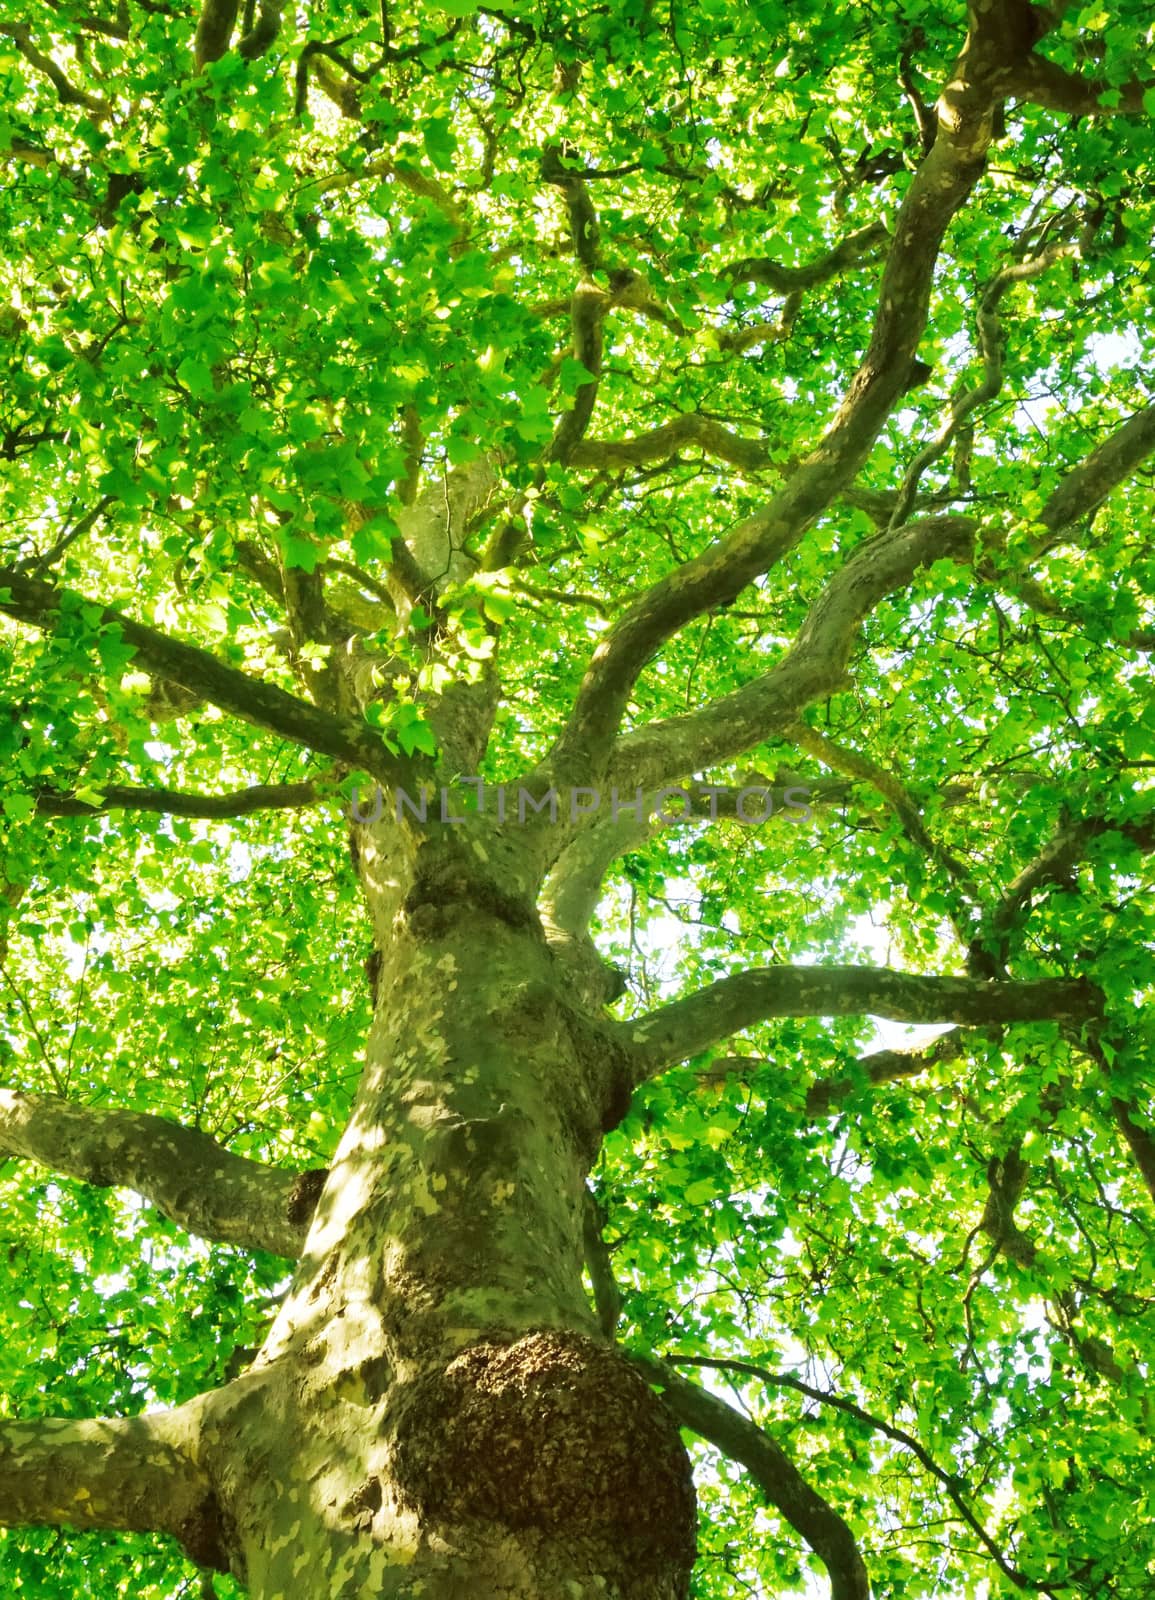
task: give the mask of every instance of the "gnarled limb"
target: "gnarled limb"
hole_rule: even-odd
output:
[[[596,212],[582,177],[563,163],[568,153],[564,146],[546,145],[542,159],[543,180],[561,189],[566,200],[574,254],[582,270],[571,304],[572,354],[592,376],[577,387],[571,407],[560,419],[546,454],[548,459],[567,463],[589,426],[597,396],[602,367],[604,318],[612,300],[594,280],[594,274],[601,268],[600,233]]]
[[[318,804],[324,797],[316,783],[302,782],[293,784],[256,785],[224,795],[201,795],[159,788],[154,789],[117,785],[103,785],[99,802],[85,800],[73,795],[41,790],[36,797],[36,810],[39,815],[62,817],[96,815],[115,810],[136,811],[210,819],[227,819],[272,809],[294,809]]]
[[[975,1514],[963,1494],[959,1478],[938,1464],[918,1439],[905,1430],[872,1414],[848,1397],[821,1390],[790,1374],[771,1372],[756,1364],[741,1360],[692,1356],[676,1353],[667,1358],[670,1362],[738,1374],[754,1378],[771,1386],[787,1388],[854,1418],[876,1432],[909,1450],[930,1475],[941,1483],[966,1524],[970,1527],[1000,1569],[1017,1587],[1048,1592],[1046,1581],[1033,1581],[1009,1562]],[[730,1453],[722,1444],[717,1445],[726,1454]]]
[[[560,189],[566,201],[574,255],[587,274],[593,274],[601,268],[600,231],[597,216],[574,153],[563,144],[547,144],[542,151],[541,172],[544,181]]]
[[[875,222],[850,234],[831,250],[816,260],[801,267],[786,267],[767,258],[745,258],[727,264],[722,270],[723,276],[735,282],[745,282],[767,287],[777,293],[785,296],[825,284],[876,253],[876,248],[889,238],[883,223]]]
[[[882,597],[909,583],[919,567],[947,557],[966,560],[973,550],[977,526],[975,519],[959,516],[928,517],[871,540],[856,549],[815,602],[794,643],[770,672],[695,712],[642,727],[620,738],[610,766],[610,779],[621,790],[655,787],[688,771],[700,770],[733,759],[771,736],[784,733],[805,707],[837,690],[844,681],[846,666],[861,623]]]
[[[354,719],[325,712],[275,686],[224,663],[210,653],[137,622],[116,609],[94,603],[101,626],[118,628],[123,639],[134,648],[136,663],[149,672],[176,683],[252,725],[278,734],[290,741],[365,770],[387,784],[403,780],[408,765],[392,756],[370,728]],[[0,612],[41,630],[55,630],[66,593],[9,567],[0,569]]]
[[[854,477],[907,383],[926,320],[934,269],[947,228],[978,180],[993,133],[1004,67],[1028,47],[1033,31],[1015,26],[1030,8],[1017,5],[972,10],[967,42],[951,70],[938,106],[939,136],[914,177],[897,219],[894,243],[886,258],[870,345],[835,418],[818,445],[766,507],[743,521],[724,539],[653,586],[618,622],[596,649],[575,700],[571,716],[549,760],[549,770],[563,781],[596,782],[608,765],[611,747],[635,681],[660,645],[696,615],[732,600],[746,585],[781,559]]]
[[[1155,86],[1155,79],[1129,81],[1123,84],[1087,78],[1067,70],[1033,52],[1012,74],[1009,87],[1016,98],[1075,117],[1099,117],[1117,115],[1141,115],[1144,110],[1144,98]],[[1109,103],[1102,103],[1105,94]]]
[[[1102,995],[1092,984],[1081,980],[1044,980],[992,983],[969,978],[904,973],[882,968],[780,965],[734,974],[639,1018],[605,1025],[631,1060],[635,1081],[639,1083],[748,1027],[772,1017],[871,1015],[907,1023],[953,1023],[974,1026],[1053,1020],[1063,1023],[1083,1023],[1102,1015]]]
[[[765,319],[721,332],[718,337],[719,350],[727,353],[740,355],[755,345],[786,341],[792,332],[804,299],[802,291],[796,291],[786,297],[776,318],[772,320]]]
[[[196,31],[194,44],[195,62],[197,71],[224,55],[229,46],[236,23],[239,8],[238,0],[204,0]]]
[[[932,438],[915,456],[906,473],[892,512],[890,526],[897,527],[909,518],[922,476],[945,453],[976,411],[996,398],[1001,391],[1004,373],[1004,339],[999,307],[1004,295],[1015,285],[1039,276],[1057,261],[1076,253],[1078,246],[1074,240],[1061,240],[1052,243],[1031,256],[1013,261],[995,274],[983,292],[976,316],[979,348],[984,370],[980,381],[953,400],[947,420]]]
[[[0,1154],[23,1158],[95,1186],[129,1188],[157,1206],[173,1223],[202,1238],[295,1259],[299,1256],[324,1174],[286,1172],[234,1154],[202,1132],[150,1114],[80,1105],[65,1098],[0,1089]]]
[[[209,1480],[195,1460],[199,1402],[172,1411],[125,1418],[78,1420],[38,1417],[0,1421],[0,1525],[28,1524],[168,1534],[178,1540],[191,1559],[208,1568],[224,1570],[215,1497]]]
[[[653,1357],[631,1355],[630,1359],[654,1386],[661,1390],[664,1400],[681,1424],[712,1443],[722,1454],[744,1466],[769,1501],[823,1562],[830,1576],[832,1600],[870,1600],[870,1585],[865,1563],[849,1526],[833,1507],[805,1480],[792,1461],[770,1435],[717,1396],[693,1384]]]

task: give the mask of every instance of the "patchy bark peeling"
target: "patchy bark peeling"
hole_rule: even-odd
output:
[[[826,431],[749,516],[632,599],[593,646],[571,708],[530,784],[639,790],[637,819],[456,827],[412,818],[354,822],[353,851],[373,932],[374,1019],[353,1108],[329,1168],[300,1174],[271,1170],[158,1118],[0,1090],[0,1150],[95,1184],[125,1184],[203,1237],[266,1249],[296,1262],[291,1285],[249,1371],[176,1412],[121,1421],[0,1422],[0,1521],[164,1531],[206,1568],[232,1572],[255,1600],[686,1600],[695,1553],[695,1494],[679,1421],[726,1449],[827,1565],[837,1600],[868,1600],[869,1578],[848,1522],[810,1486],[765,1431],[652,1361],[630,1362],[612,1343],[618,1308],[606,1260],[595,1263],[596,1312],[583,1287],[583,1258],[600,1244],[586,1182],[605,1131],[624,1117],[635,1086],[767,1017],[866,1014],[974,1028],[1045,1019],[1092,1031],[1103,1019],[1103,994],[1085,981],[1006,979],[1007,943],[1035,890],[1062,877],[1099,824],[1072,826],[1015,882],[981,927],[970,977],[785,964],[733,975],[626,1025],[603,1015],[619,977],[601,961],[589,930],[608,865],[646,833],[654,792],[751,751],[842,685],[865,618],[934,562],[952,560],[987,576],[999,569],[1000,543],[978,516],[923,514],[916,477],[890,498],[853,484],[915,373],[943,239],[980,179],[1010,94],[1084,113],[1098,88],[1032,55],[1046,17],[1020,0],[975,0],[933,117],[919,117],[924,149],[889,232],[875,223],[804,269],[747,256],[721,271],[793,297],[880,252],[881,282],[867,348]],[[460,670],[452,589],[502,572],[529,538],[529,491],[504,485],[497,451],[421,483],[424,442],[416,415],[406,419],[400,508],[383,581],[339,560],[304,571],[237,540],[239,568],[286,612],[286,655],[307,699],[97,601],[86,608],[147,674],[256,728],[410,795],[435,777],[480,770],[499,696],[494,662],[481,650]],[[622,730],[640,676],[666,642],[771,571],[838,499],[867,506],[884,531],[856,546],[815,596],[793,641],[764,673],[687,714]],[[575,354],[587,369],[537,466],[549,465],[638,466],[691,445],[754,475],[775,466],[771,447],[694,413],[625,441],[586,438],[602,381],[603,322],[623,306],[685,331],[637,274],[606,273],[596,212],[572,150],[549,146],[541,177],[565,198],[578,282],[568,301]],[[319,800],[325,782],[257,786],[216,797],[125,787],[35,794],[40,817],[129,809],[218,818]],[[1155,444],[1155,409],[1143,409],[1065,478],[1042,506],[1031,555],[1090,513]],[[204,0],[192,49],[204,77],[231,50],[255,60],[279,38],[281,6]],[[430,672],[409,675],[441,761],[396,754],[364,717],[397,667],[400,641]],[[0,614],[49,633],[80,598],[14,561],[0,570]],[[450,187],[386,159],[371,169],[429,198],[452,226],[451,254],[470,243]],[[913,1059],[887,1051],[863,1065],[864,1082],[893,1082],[960,1050],[954,1035]],[[1151,1133],[1118,1095],[1113,1112],[1150,1188],[1155,1184]],[[1016,1195],[1007,1175],[983,1227],[1007,1249]],[[815,1116],[855,1091],[855,1079],[834,1079],[810,1091]],[[918,843],[930,840],[917,812],[893,786],[886,795]],[[361,531],[378,508],[341,501],[350,528]],[[313,39],[300,57],[307,99],[309,55],[337,49]],[[500,511],[482,556],[465,546]],[[399,58],[383,11],[383,63]],[[341,109],[356,117],[358,91],[346,90]],[[1126,835],[1149,850],[1148,823]]]
[[[388,938],[381,948],[377,1011],[358,1099],[317,1201],[294,1281],[263,1348],[247,1374],[209,1398],[199,1451],[228,1517],[230,1567],[258,1600],[290,1595],[503,1596],[677,1600],[686,1594],[694,1555],[693,1491],[687,1456],[668,1410],[602,1335],[582,1285],[585,1182],[623,1066],[610,1034],[567,1003],[562,968],[515,873],[500,882],[458,834],[407,841],[392,822],[364,826],[358,851],[367,895]]]

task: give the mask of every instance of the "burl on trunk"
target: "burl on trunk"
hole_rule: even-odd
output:
[[[319,1200],[293,1286],[251,1371],[206,1401],[199,1449],[218,1502],[217,1553],[259,1600],[371,1595],[431,1600],[677,1600],[687,1594],[695,1547],[693,1490],[687,1456],[664,1404],[599,1332],[582,1285],[582,1212],[586,1176],[604,1130],[621,1113],[621,1072],[545,937],[509,845],[463,833],[410,840],[389,820],[358,828],[360,868],[382,952],[375,1021],[357,1101]]]

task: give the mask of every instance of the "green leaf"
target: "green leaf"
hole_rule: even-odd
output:
[[[298,536],[290,532],[283,532],[280,540],[286,567],[292,570],[299,570],[311,575],[315,572],[322,553],[316,542],[311,539]]]
[[[562,362],[559,371],[559,386],[562,392],[572,397],[580,387],[596,381],[596,376],[580,361],[567,355]]]
[[[202,398],[212,393],[214,388],[212,369],[210,365],[199,358],[187,356],[177,366],[177,377],[188,389],[194,398]]]
[[[684,1191],[684,1198],[687,1205],[694,1206],[703,1205],[716,1197],[716,1187],[713,1179],[701,1179],[688,1184]]]
[[[457,152],[457,141],[451,129],[448,117],[443,115],[437,115],[427,119],[423,125],[422,136],[426,151],[430,159],[439,170],[447,172],[452,170]]]

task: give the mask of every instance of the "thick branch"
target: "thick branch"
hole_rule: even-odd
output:
[[[968,1034],[958,1027],[933,1040],[928,1046],[877,1051],[860,1058],[857,1064],[866,1082],[872,1085],[880,1085],[918,1076],[936,1066],[957,1060],[968,1047]],[[813,1116],[827,1115],[832,1107],[849,1098],[860,1089],[862,1077],[822,1078],[811,1085],[806,1096],[806,1111]]]
[[[938,1465],[919,1440],[905,1430],[876,1416],[845,1396],[832,1394],[808,1384],[791,1374],[775,1373],[749,1362],[727,1358],[697,1357],[678,1353],[668,1357],[672,1362],[740,1374],[760,1380],[768,1385],[789,1388],[815,1401],[852,1417],[894,1442],[910,1450],[922,1466],[943,1485],[963,1519],[976,1535],[1001,1570],[1018,1588],[1048,1590],[1045,1583],[1030,1579],[1008,1562],[969,1506],[961,1491],[959,1478]]]
[[[1039,1252],[1033,1241],[1017,1224],[1015,1212],[1024,1191],[1030,1171],[1029,1164],[1022,1159],[1021,1142],[1017,1139],[1004,1154],[991,1157],[987,1169],[988,1197],[978,1226],[991,1241],[996,1252],[1025,1267],[1035,1266]]]
[[[1033,578],[1020,577],[1012,580],[1002,579],[1010,587],[1013,580],[1013,597],[1038,614],[1065,622],[1082,633],[1086,631],[1087,619],[1056,599]],[[1155,628],[1135,628],[1115,641],[1123,648],[1146,654],[1155,652]]]
[[[957,1061],[975,1042],[1000,1036],[1003,1030],[955,1027],[939,1035],[928,1045],[879,1050],[856,1058],[854,1076],[818,1079],[807,1089],[805,1109],[809,1117],[827,1116],[835,1107],[861,1093],[867,1085],[874,1087],[917,1077],[939,1066]],[[773,1061],[750,1056],[718,1056],[696,1074],[699,1085],[716,1088],[732,1078],[748,1085],[757,1073],[775,1070]]]
[[[842,782],[813,784],[794,775],[778,773],[773,781],[736,787],[692,782],[675,790],[649,792],[638,806],[622,805],[619,816],[603,816],[578,830],[558,857],[542,891],[541,908],[546,925],[577,938],[586,933],[601,896],[603,879],[614,861],[661,832],[728,819],[753,827],[775,820],[793,825],[808,819],[812,808],[844,800],[850,786]]]
[[[600,900],[604,878],[615,860],[669,828],[682,828],[726,818],[750,826],[803,822],[815,810],[843,804],[851,793],[852,783],[840,780],[814,782],[780,767],[763,785],[728,786],[689,781],[664,795],[657,789],[643,795],[641,805],[623,804],[616,820],[601,814],[578,829],[561,849],[542,889],[539,905],[547,930],[572,939],[584,939]],[[944,785],[938,792],[939,801],[947,808],[973,803],[974,783],[969,781]],[[1001,775],[1025,790],[1042,780],[1036,774]],[[874,771],[867,765],[854,771],[854,778],[864,778]],[[656,815],[660,805],[669,808],[662,820]],[[797,724],[788,733],[799,743]]]
[[[798,291],[785,298],[776,318],[772,320],[764,319],[718,332],[718,346],[721,351],[731,354],[741,355],[755,345],[783,342],[791,335],[804,299],[802,292]]]
[[[886,595],[908,584],[920,567],[946,557],[974,562],[979,575],[996,584],[1006,583],[992,558],[975,552],[980,523],[961,514],[923,517],[905,527],[892,529],[856,549],[814,604],[793,645],[769,673],[688,715],[643,727],[620,738],[609,774],[619,789],[655,786],[687,773],[733,759],[774,734],[782,734],[807,706],[839,689],[860,623]],[[1034,553],[1042,553],[1074,523],[1089,514],[1155,450],[1155,407],[1154,403],[1133,415],[1062,479],[1039,513],[1040,534],[1034,541]],[[984,543],[995,552],[1005,540],[1005,534],[984,530]]]
[[[652,461],[668,461],[684,446],[694,447],[710,458],[720,460],[749,475],[771,472],[784,476],[799,469],[797,459],[779,460],[762,438],[748,438],[699,413],[684,413],[649,431],[620,440],[586,438],[570,453],[570,465],[601,471],[619,467],[642,466]],[[839,491],[838,500],[866,513],[883,528],[894,524],[898,494],[849,486]],[[757,342],[767,337],[764,325],[726,336],[726,345]],[[956,497],[945,492],[919,498],[915,503],[919,509],[931,509]]]
[[[113,609],[67,595],[72,605],[85,604],[97,613],[100,626],[118,629],[123,639],[133,647],[137,663],[150,672],[174,682],[254,726],[270,731],[302,746],[362,769],[390,784],[404,775],[404,764],[394,759],[369,727],[350,718],[334,716],[278,688],[226,664],[208,652],[168,636]],[[9,568],[0,568],[0,611],[26,624],[49,631],[55,630],[67,593]]]
[[[927,315],[935,265],[948,226],[978,180],[994,129],[994,118],[1008,49],[1029,48],[1027,39],[1013,40],[1001,7],[976,13],[964,49],[952,68],[938,107],[939,135],[912,182],[900,211],[880,287],[878,307],[869,348],[834,420],[818,446],[765,508],[738,525],[727,537],[659,582],[626,612],[594,652],[566,728],[553,753],[552,772],[564,781],[594,783],[604,772],[611,746],[637,676],[662,643],[698,614],[731,601],[750,582],[780,560],[855,476],[908,380]]]
[[[254,60],[265,54],[278,37],[281,29],[284,0],[261,0],[254,27],[239,40],[237,48],[238,54],[246,60]]]
[[[99,119],[108,116],[109,107],[106,102],[74,86],[65,73],[53,59],[38,49],[31,39],[29,28],[26,23],[0,23],[0,33],[11,37],[21,55],[38,71],[51,81],[62,105],[83,107]]]
[[[423,569],[402,533],[398,533],[390,541],[389,575],[412,606],[433,602],[437,580]],[[345,508],[352,529],[358,528],[377,514],[375,508],[353,502],[346,502]],[[402,515],[403,521],[413,522],[415,514],[408,506]],[[439,552],[441,566],[445,566],[445,555]],[[444,497],[444,491],[438,486],[438,493]],[[328,562],[327,566],[335,567],[336,563]]]
[[[1155,1202],[1155,1135],[1150,1127],[1142,1126],[1134,1119],[1133,1107],[1116,1095],[1111,1102],[1116,1122],[1125,1139],[1154,1204]]]
[[[573,356],[592,374],[591,379],[578,385],[571,407],[560,418],[547,453],[549,458],[564,464],[571,459],[572,453],[587,431],[596,402],[603,362],[603,329],[607,304],[606,296],[596,283],[583,278],[574,291],[571,315]]]
[[[334,586],[327,584],[324,598],[327,611],[332,616],[335,632],[343,630],[345,636],[355,632],[373,633],[380,628],[382,619],[378,605],[365,599],[346,584],[334,593]],[[282,569],[252,541],[239,538],[232,545],[238,566],[280,607],[285,608],[287,603]],[[392,612],[395,608],[392,596],[386,588],[351,564],[331,558],[319,564],[319,570],[327,577],[330,572],[346,575],[367,593],[373,595]],[[347,508],[347,514],[360,515],[359,510]]]
[[[68,1420],[44,1417],[0,1421],[0,1525],[28,1524],[169,1534],[177,1539],[193,1560],[206,1567],[223,1569],[214,1496],[207,1478],[194,1462],[196,1415],[192,1407],[122,1419]]]
[[[973,894],[974,888],[968,868],[935,840],[928,830],[916,800],[894,774],[855,751],[844,748],[804,723],[795,723],[789,731],[790,739],[833,770],[870,784],[894,811],[909,838],[930,860],[939,864],[964,891]]]
[[[857,1076],[818,1079],[808,1088],[805,1104],[806,1115],[813,1117],[826,1116],[835,1107],[861,1092],[866,1085],[878,1086],[917,1077],[937,1066],[954,1061],[963,1055],[971,1038],[1001,1031],[954,1028],[936,1038],[929,1046],[881,1050],[859,1057],[856,1062]],[[697,1082],[704,1087],[716,1088],[733,1079],[748,1085],[758,1073],[775,1070],[774,1061],[752,1056],[718,1056],[696,1073]]]
[[[233,550],[238,566],[256,582],[278,605],[283,606],[285,600],[282,573],[276,562],[267,556],[255,542],[244,538],[236,538],[233,544]]]
[[[764,1431],[723,1400],[683,1378],[658,1360],[634,1355],[630,1359],[657,1388],[679,1422],[713,1444],[724,1455],[744,1466],[766,1497],[823,1562],[830,1576],[832,1600],[870,1600],[870,1583],[862,1556],[848,1524],[804,1478],[779,1445]]]
[[[611,300],[593,278],[602,266],[598,217],[581,174],[565,162],[574,160],[574,154],[566,142],[546,145],[542,151],[542,179],[560,189],[566,201],[574,254],[582,273],[571,302],[572,354],[591,375],[590,380],[578,385],[570,408],[560,419],[546,454],[547,458],[566,464],[587,430],[597,398],[602,367],[604,319]]]
[[[597,216],[580,170],[574,163],[577,157],[564,140],[560,144],[546,144],[542,151],[541,172],[544,181],[560,189],[566,201],[574,255],[587,274],[592,275],[601,268],[600,231]]]
[[[775,465],[763,440],[744,438],[715,421],[695,413],[686,413],[652,430],[625,440],[585,439],[570,452],[570,465],[601,470],[612,467],[638,465],[667,458],[684,445],[698,446],[705,453],[749,473],[761,472]]]
[[[1049,535],[1056,535],[1096,509],[1121,482],[1128,478],[1155,448],[1155,402],[1136,413],[1117,429],[1064,478],[1048,499],[1038,519]]]
[[[1117,1080],[1112,1069],[1112,1063],[1103,1047],[1103,1041],[1093,1030],[1082,1030],[1077,1040],[1071,1039],[1072,1043],[1095,1062],[1108,1085],[1112,1088],[1111,1109],[1117,1125],[1125,1140],[1151,1198],[1155,1203],[1155,1131],[1148,1125],[1151,1120],[1149,1112],[1139,1111],[1144,1119],[1143,1124],[1136,1120],[1137,1107],[1114,1090]]]
[[[1049,1020],[1077,1024],[1100,1017],[1103,997],[1088,981],[1046,980],[994,983],[960,977],[903,973],[881,968],[780,965],[734,974],[639,1018],[607,1025],[632,1058],[638,1083],[757,1023],[775,1017],[870,1015],[907,1023],[979,1026]]]
[[[298,808],[314,805],[324,798],[315,783],[303,783],[276,785],[254,785],[242,790],[218,796],[201,795],[159,788],[153,789],[114,785],[102,786],[100,801],[86,801],[74,795],[43,791],[36,796],[37,814],[62,817],[95,815],[115,810],[138,811],[218,820],[238,817],[265,810]]]
[[[1011,93],[1018,99],[1076,117],[1143,114],[1144,98],[1155,86],[1155,79],[1145,81],[1135,80],[1122,84],[1085,78],[1032,53],[1013,75],[1010,84]]]
[[[210,63],[219,59],[228,49],[236,23],[238,10],[238,0],[204,0],[195,36],[195,63],[198,71]]]
[[[920,567],[944,558],[968,559],[973,551],[978,523],[963,516],[932,516],[874,538],[854,551],[814,604],[794,643],[770,672],[693,713],[643,727],[620,739],[610,771],[611,779],[622,792],[637,785],[648,789],[683,773],[715,766],[788,729],[807,706],[837,691],[844,684],[846,668],[861,622],[884,596],[908,584]]]
[[[971,948],[972,968],[981,976],[1001,976],[1009,957],[1015,929],[1037,893],[1054,886],[1069,887],[1073,885],[1073,872],[1095,837],[1114,832],[1145,853],[1155,850],[1155,815],[1144,819],[1114,820],[1107,818],[1086,818],[1060,829],[1018,874],[984,923]]]
[[[314,1175],[284,1171],[232,1154],[204,1133],[153,1115],[80,1105],[63,1098],[0,1090],[0,1154],[29,1159],[60,1173],[100,1187],[125,1187],[156,1205],[175,1224],[200,1237],[295,1259],[300,1253],[318,1189]]]
[[[613,1340],[621,1313],[621,1295],[614,1276],[610,1254],[603,1237],[606,1218],[602,1207],[593,1192],[587,1187],[584,1194],[583,1207],[583,1244],[586,1266],[590,1279],[594,1302],[600,1328],[607,1339]]]
[[[823,285],[875,253],[875,248],[888,238],[884,224],[874,223],[849,235],[830,251],[813,262],[799,267],[785,267],[767,258],[745,258],[726,265],[722,270],[723,275],[733,281],[768,287],[777,294],[788,295]]]
[[[53,566],[73,543],[87,534],[107,513],[116,502],[115,496],[105,494],[93,508],[68,527],[56,542],[42,555],[28,561],[25,565],[31,575],[38,576]]]

